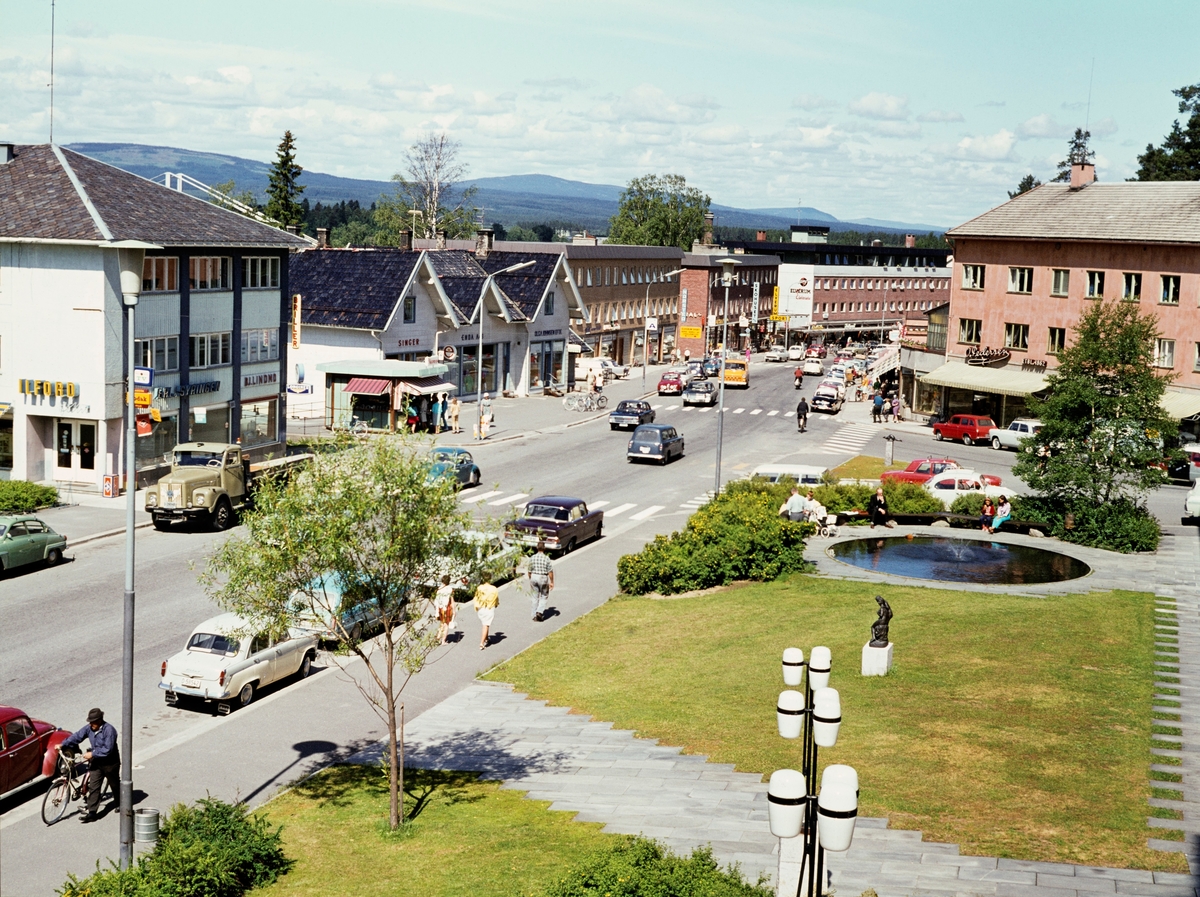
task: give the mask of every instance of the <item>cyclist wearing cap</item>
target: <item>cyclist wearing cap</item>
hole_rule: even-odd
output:
[[[63,741],[61,747],[65,752],[78,747],[85,738],[90,742],[91,750],[83,753],[83,757],[89,761],[87,782],[86,811],[81,818],[81,823],[89,823],[96,820],[103,783],[106,779],[113,796],[113,809],[120,809],[119,784],[119,773],[120,759],[118,750],[116,729],[104,720],[103,710],[92,707],[87,716],[87,725]]]

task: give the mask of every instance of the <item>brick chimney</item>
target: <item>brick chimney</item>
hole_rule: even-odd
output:
[[[447,242],[448,232],[445,228],[440,228],[436,230],[436,235],[435,250],[445,250]]]
[[[756,241],[765,242],[767,238],[766,232],[761,230],[756,232]]]
[[[328,239],[329,233],[327,228],[316,228],[317,248],[321,249],[325,249],[329,248],[329,241]]]
[[[706,245],[713,245],[713,235],[715,216],[712,212],[706,212],[704,216],[704,229],[702,243]]]
[[[299,235],[299,225],[289,224],[285,228],[288,233],[294,235]]]
[[[405,228],[400,232],[399,241],[399,249],[403,251],[411,251],[413,244],[413,232],[411,228]]]
[[[881,240],[877,239],[873,239],[871,243],[871,247],[880,247],[883,245]]]
[[[479,227],[477,230],[475,255],[479,259],[485,259],[493,249],[494,241],[494,230],[489,227]]]
[[[915,248],[916,239],[915,235],[911,234],[906,234],[904,240],[904,244],[905,248]]]
[[[1070,180],[1070,190],[1077,190],[1095,182],[1095,165],[1088,163],[1073,163],[1071,167]]]

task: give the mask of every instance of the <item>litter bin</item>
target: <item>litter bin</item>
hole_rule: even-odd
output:
[[[159,834],[159,819],[160,813],[158,809],[150,808],[140,808],[134,811],[134,834],[136,842],[156,842]]]

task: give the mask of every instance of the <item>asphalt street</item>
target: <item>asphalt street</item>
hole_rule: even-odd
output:
[[[158,532],[147,529],[138,532],[134,763],[137,806],[162,808],[208,795],[259,804],[288,784],[383,737],[385,727],[350,679],[364,677],[354,662],[342,669],[325,657],[313,677],[267,690],[248,707],[224,717],[166,706],[158,686],[160,662],[179,649],[192,627],[217,611],[196,579],[219,535],[202,532]],[[717,415],[714,410],[682,409],[679,398],[650,396],[660,422],[673,423],[686,437],[686,455],[666,467],[625,462],[628,433],[610,431],[607,422],[543,405],[538,413],[552,422],[520,438],[480,445],[473,451],[484,475],[480,487],[463,491],[462,500],[480,516],[504,520],[514,506],[540,494],[576,495],[605,511],[604,537],[557,562],[551,615],[542,625],[531,621],[527,593],[519,582],[503,587],[492,647],[478,651],[479,625],[467,604],[460,615],[464,630],[459,641],[442,649],[404,692],[405,713],[410,719],[462,688],[480,672],[520,651],[607,600],[614,592],[617,557],[636,550],[656,534],[677,530],[713,489]],[[0,580],[0,611],[5,622],[0,672],[4,702],[70,729],[82,727],[88,707],[102,706],[113,720],[119,719],[124,542],[118,537],[83,544],[59,568],[31,570]],[[757,463],[776,462],[833,466],[858,453],[881,455],[888,426],[871,424],[868,403],[848,403],[838,415],[811,414],[808,433],[796,433],[791,366],[754,362],[749,390],[727,390],[723,453],[725,481],[744,475]],[[94,826],[80,826],[73,815],[48,829],[38,816],[44,787],[34,786],[0,803],[0,895],[51,895],[69,872],[85,875],[118,851],[117,819],[110,813]],[[1012,453],[935,443],[928,429],[894,427],[898,460],[943,453],[1011,482]],[[1177,520],[1185,489],[1172,485],[1153,497],[1152,507],[1166,523]],[[627,381],[609,389],[615,398],[637,395],[641,384]],[[510,422],[521,411],[497,409]],[[811,396],[817,378],[807,378],[805,393]]]

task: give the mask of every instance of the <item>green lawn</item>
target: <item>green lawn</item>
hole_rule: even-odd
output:
[[[1105,591],[1045,599],[918,588],[873,587],[796,574],[786,582],[746,585],[684,599],[616,598],[487,675],[540,698],[748,771],[764,773],[799,763],[795,744],[778,737],[774,719],[782,649],[825,644],[834,654],[832,685],[840,691],[844,721],[836,748],[822,750],[821,761],[849,763],[860,771],[862,815],[888,817],[892,827],[924,830],[926,839],[961,843],[963,853],[1096,865],[1186,871],[1183,857],[1148,850],[1150,715],[1152,700],[1153,614],[1150,594]],[[862,645],[868,640],[877,593],[885,594],[895,613],[891,634],[896,666],[887,678],[863,678],[859,670]]]
[[[885,465],[884,459],[870,456],[859,455],[852,458],[835,468],[830,472],[839,479],[878,480],[884,470],[900,470],[906,467],[905,463],[897,462],[889,466]]]
[[[323,897],[376,897],[401,893],[407,897],[511,897],[535,894],[594,851],[608,844],[613,836],[602,835],[598,824],[574,823],[570,813],[550,812],[546,802],[525,800],[521,792],[501,791],[497,782],[481,782],[469,773],[408,771],[409,810],[419,798],[420,811],[400,838],[386,832],[388,800],[386,775],[377,767],[341,766],[324,771],[264,807],[273,825],[282,823],[286,853],[297,860],[295,868],[274,885],[254,893],[273,896],[308,895]]]

